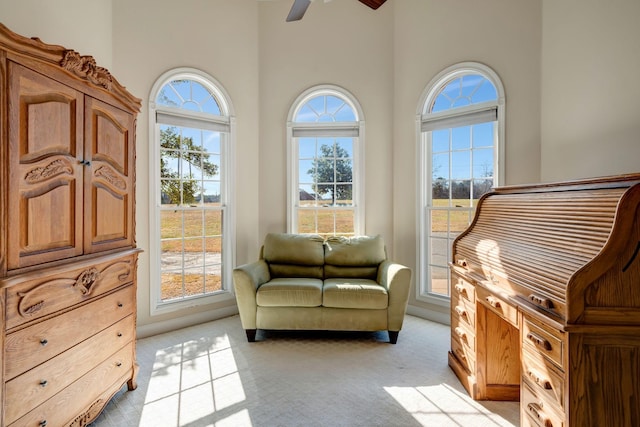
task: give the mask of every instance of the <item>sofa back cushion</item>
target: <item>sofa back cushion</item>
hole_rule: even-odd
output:
[[[323,279],[323,274],[324,254],[323,241],[322,237],[318,235],[310,235],[279,233],[269,233],[265,238],[263,249],[263,258],[268,263],[270,272],[272,278],[293,277],[301,277]]]
[[[359,278],[376,280],[378,267],[380,263],[386,259],[386,255],[383,237],[377,236],[339,237],[330,237],[325,241],[324,256],[325,261],[324,278]]]

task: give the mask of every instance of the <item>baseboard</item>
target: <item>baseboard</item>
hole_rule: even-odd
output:
[[[148,325],[138,326],[136,330],[138,339],[147,337],[199,324],[238,314],[238,309],[236,305],[231,306],[189,315],[182,316],[178,318],[165,321],[155,322]]]
[[[450,316],[449,312],[445,313],[426,309],[419,307],[409,305],[407,308],[406,313],[414,316],[446,325],[450,325]]]

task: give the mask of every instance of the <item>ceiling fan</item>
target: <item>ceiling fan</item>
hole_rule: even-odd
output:
[[[296,21],[302,19],[306,11],[312,0],[295,0],[288,15],[286,19],[287,22]],[[375,10],[379,8],[387,0],[358,0],[362,3],[366,5]],[[330,0],[325,0],[325,2],[328,1]]]

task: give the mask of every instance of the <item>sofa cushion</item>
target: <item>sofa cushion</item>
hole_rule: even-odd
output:
[[[326,240],[324,251],[325,265],[324,278],[342,277],[375,279],[377,276],[377,268],[380,263],[386,259],[385,248],[383,238],[379,236],[342,237],[338,236],[330,237]]]
[[[386,289],[373,280],[363,279],[348,279],[333,278],[324,280],[323,293],[323,301],[322,305],[326,307],[339,308],[378,309],[385,309],[388,305],[388,293]]]
[[[261,285],[258,289],[256,295],[256,302],[258,306],[271,307],[279,306],[300,307],[316,307],[322,305],[322,289],[323,283],[321,279],[305,278],[275,278]]]
[[[278,233],[269,233],[265,238],[263,249],[263,258],[269,265],[271,276],[275,278],[280,277],[298,277],[302,278],[307,277],[319,279],[323,279],[324,250],[322,237],[318,235],[309,235]]]

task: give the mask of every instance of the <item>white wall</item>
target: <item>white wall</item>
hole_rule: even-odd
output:
[[[61,45],[77,51],[82,55],[89,55],[93,56],[97,64],[112,71],[112,0],[19,0],[0,0],[0,21],[11,30],[26,37],[37,37],[47,44]]]
[[[542,86],[542,118],[541,122],[542,144],[542,160],[541,175],[543,181],[550,181],[636,172],[640,170],[640,0],[543,0]]]
[[[375,12],[356,1],[313,2],[301,21],[286,23],[285,19],[293,2],[283,1],[260,2],[260,234],[286,231],[286,120],[291,105],[304,90],[319,84],[333,84],[345,88],[357,98],[363,110],[365,122],[365,225],[367,234],[380,234],[390,239],[392,234],[393,120],[393,8],[386,4]]]
[[[236,155],[237,231],[237,262],[242,263],[250,259],[257,259],[259,246],[258,235],[258,151],[259,120],[258,101],[258,8],[256,0],[193,0],[177,2],[172,0],[113,0],[113,51],[115,75],[134,94],[143,99],[143,109],[138,118],[137,134],[137,244],[143,249],[149,249],[149,164],[148,100],[152,86],[159,76],[168,70],[178,67],[191,67],[199,69],[214,77],[226,89],[234,106],[237,123]],[[141,255],[139,266],[138,313],[138,324],[146,333],[172,327],[214,318],[217,312],[227,313],[235,301],[209,306],[203,306],[160,316],[150,316],[149,292],[150,291],[148,251]],[[159,321],[163,326],[155,326]]]
[[[418,237],[417,219],[417,150],[415,122],[419,99],[430,80],[443,69],[460,62],[475,61],[489,66],[499,75],[505,88],[506,106],[506,132],[505,141],[506,171],[505,184],[512,184],[538,181],[540,166],[540,96],[541,2],[528,0],[447,0],[402,0],[392,2],[394,9],[394,62],[393,219],[393,248],[397,260],[417,270],[417,254],[416,249]],[[434,310],[440,314],[433,318],[448,318],[448,308],[432,306],[418,302],[413,291],[409,303],[416,308]]]

